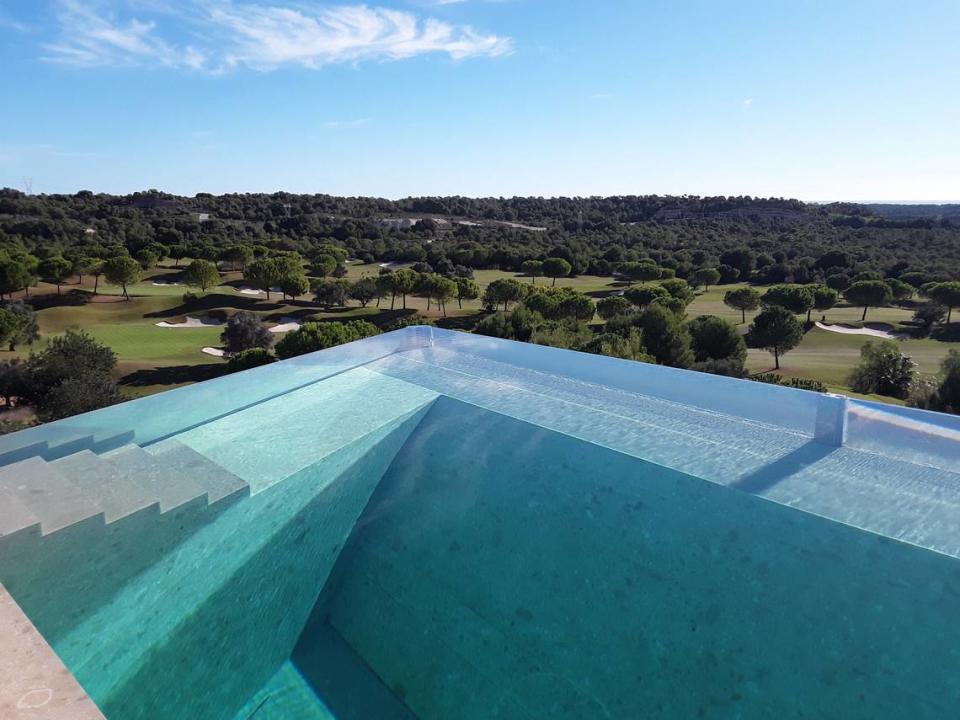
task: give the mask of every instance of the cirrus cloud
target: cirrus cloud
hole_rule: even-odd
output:
[[[444,55],[455,60],[506,55],[513,51],[512,40],[506,37],[478,32],[468,26],[456,25],[433,18],[421,18],[410,12],[366,5],[269,4],[220,0],[190,0],[175,5],[147,4],[130,0],[117,8],[98,1],[58,0],[56,14],[59,26],[56,40],[45,45],[47,60],[80,66],[170,67],[219,72],[245,67],[265,72],[289,65],[317,69],[331,64],[402,60],[429,54]]]

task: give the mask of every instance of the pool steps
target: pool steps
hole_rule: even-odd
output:
[[[198,453],[175,440],[167,440],[144,449],[129,443],[97,455],[94,450],[108,447],[116,442],[98,443],[90,436],[53,447],[45,444],[35,456],[23,458],[0,468],[0,543],[9,536],[19,533],[50,534],[84,521],[96,524],[109,524],[137,513],[165,513],[199,498],[208,505],[249,494],[248,484]],[[75,452],[61,454],[67,447]]]

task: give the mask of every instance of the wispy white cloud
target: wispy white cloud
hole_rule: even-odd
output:
[[[743,106],[747,108],[751,107],[754,101],[753,98],[747,98],[742,101]]]
[[[7,16],[0,11],[0,29],[5,28],[14,30],[21,33],[27,33],[31,31],[31,27],[24,23],[15,20]]]
[[[150,67],[174,67],[220,72],[243,66],[263,71],[293,65],[315,69],[331,64],[400,60],[427,54],[442,54],[456,60],[482,56],[493,57],[509,54],[513,48],[510,38],[475,31],[470,26],[456,25],[433,18],[421,18],[410,12],[359,5],[256,4],[231,0],[188,0],[171,6],[160,0],[127,0],[118,6],[123,13],[99,0],[58,0],[59,39],[46,45],[48,60],[77,65],[120,65]],[[170,39],[172,35],[204,38],[188,44]]]
[[[60,24],[59,40],[45,46],[47,53],[46,59],[65,63],[85,66],[106,65],[143,65],[198,67],[203,63],[200,51],[190,47],[179,48],[157,37],[155,23],[134,18],[122,20],[102,8],[100,3],[82,2],[78,0],[58,0],[57,17]]]

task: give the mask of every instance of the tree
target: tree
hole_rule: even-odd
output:
[[[140,265],[133,259],[125,255],[119,255],[109,259],[104,263],[103,272],[108,282],[114,285],[122,286],[123,296],[129,301],[128,285],[138,283],[142,276],[142,271]]]
[[[634,309],[634,305],[626,297],[618,295],[611,295],[600,300],[597,304],[597,311],[602,319],[607,320],[619,315],[625,315],[631,313]]]
[[[457,285],[457,294],[458,306],[461,310],[463,300],[473,300],[479,298],[481,293],[479,285],[471,279],[463,277],[458,277],[455,281]]]
[[[264,325],[259,317],[253,313],[241,310],[229,318],[220,337],[227,352],[236,353],[255,348],[269,348],[273,341],[273,335]]]
[[[285,359],[335,346],[379,334],[379,328],[366,321],[359,320],[346,323],[336,322],[325,322],[321,323],[311,322],[305,323],[298,329],[289,333],[276,344],[275,351],[279,358]]]
[[[97,294],[98,291],[99,281],[104,272],[105,261],[101,259],[96,259],[87,267],[87,272],[95,277],[95,283],[93,293]]]
[[[650,260],[637,262],[633,261],[624,263],[619,270],[620,274],[627,278],[629,287],[634,282],[639,281],[645,283],[650,280],[654,280],[660,277],[660,270],[654,262]]]
[[[839,293],[835,289],[822,285],[811,285],[811,290],[813,294],[813,308],[822,313],[834,307],[839,299]],[[808,311],[808,323],[810,320],[810,316]]]
[[[851,305],[864,307],[861,321],[865,321],[868,308],[887,305],[892,297],[892,293],[888,285],[881,280],[860,280],[852,283],[844,292],[844,297]]]
[[[63,282],[71,276],[73,268],[73,263],[60,256],[53,256],[42,261],[39,266],[39,271],[41,276],[45,281],[56,285],[58,295],[60,295],[61,286]]]
[[[861,360],[851,373],[849,380],[850,387],[855,392],[867,394],[877,394],[900,398],[906,397],[914,377],[915,363],[901,352],[896,342],[887,340],[877,342],[869,341],[861,347]]]
[[[143,270],[147,270],[157,264],[159,260],[159,254],[152,250],[145,248],[135,252],[134,258],[140,265]]]
[[[376,280],[379,291],[382,297],[389,295],[391,299],[391,311],[393,311],[395,306],[395,301],[397,293],[397,284],[394,277],[394,273],[388,270],[384,271],[382,269],[381,273]],[[379,298],[378,300],[378,308],[379,306]]]
[[[915,290],[919,288],[930,280],[928,273],[917,271],[909,271],[900,275],[898,279],[912,286]]]
[[[724,304],[730,307],[741,311],[742,318],[741,323],[746,323],[745,312],[755,310],[760,307],[761,299],[760,293],[755,289],[748,287],[744,287],[726,292],[723,299]]]
[[[665,290],[669,293],[673,302],[666,303],[670,308],[676,312],[682,312],[695,298],[695,294],[693,290],[685,280],[677,278],[663,280],[660,285]]]
[[[502,303],[506,312],[511,302],[519,302],[524,299],[526,294],[524,286],[516,280],[512,278],[494,280],[488,285],[484,293],[483,300],[486,305],[495,308]]]
[[[700,362],[711,360],[725,360],[730,359],[739,363],[741,367],[746,359],[747,352],[745,340],[733,324],[722,318],[714,316],[699,316],[688,323],[688,328],[691,338],[691,344],[695,361]]]
[[[770,305],[755,317],[750,328],[748,338],[752,345],[766,350],[774,355],[775,361],[775,369],[780,369],[779,357],[795,348],[801,341],[803,337],[803,327],[801,323],[791,311],[779,305]]]
[[[321,254],[315,258],[311,268],[313,274],[322,278],[332,275],[337,267],[337,259],[331,255]]]
[[[441,309],[444,317],[446,317],[446,303],[451,299],[457,295],[458,289],[457,283],[440,275],[435,275],[431,288],[432,295]]]
[[[12,294],[26,288],[30,283],[32,279],[29,271],[24,263],[18,260],[0,258],[0,300],[6,295],[12,296]]]
[[[326,308],[345,306],[350,292],[350,287],[348,283],[340,280],[324,280],[314,284],[314,293],[316,302]]]
[[[371,277],[364,277],[354,283],[350,286],[349,297],[360,302],[362,307],[366,308],[370,301],[378,297],[379,292],[376,280]]]
[[[175,260],[175,267],[179,267],[179,262],[187,256],[188,250],[186,245],[177,243],[179,244],[171,244],[168,249],[168,253],[169,257]]]
[[[580,292],[572,291],[565,295],[560,301],[557,311],[560,318],[569,318],[588,322],[592,320],[596,311],[596,306],[592,299]]]
[[[746,247],[740,247],[721,253],[719,260],[723,264],[739,269],[739,277],[743,279],[748,279],[755,266],[756,260],[756,255],[752,250]]]
[[[192,287],[200,288],[204,292],[209,288],[218,285],[220,281],[220,274],[215,263],[207,260],[194,260],[183,272],[181,277],[184,283]]]
[[[31,345],[40,338],[39,325],[36,315],[32,307],[20,300],[0,303],[0,344],[6,343],[10,351],[15,351],[18,345]]]
[[[956,307],[960,306],[960,281],[950,281],[936,284],[927,291],[927,295],[935,302],[947,308],[947,325],[951,322],[952,309]]]
[[[933,325],[941,323],[946,319],[947,311],[945,307],[934,302],[927,302],[918,306],[914,312],[913,316],[913,320],[919,325],[923,335],[926,336],[930,334]]]
[[[941,364],[939,379],[940,383],[937,393],[937,407],[946,412],[960,414],[960,351],[952,348]]]
[[[809,319],[809,314],[814,304],[814,294],[810,287],[798,285],[779,285],[771,288],[762,296],[761,301],[764,306],[780,306],[796,314],[807,314]]]
[[[893,301],[900,302],[911,300],[916,289],[911,285],[895,278],[887,278],[885,282],[891,290]]]
[[[740,272],[738,268],[728,265],[720,264],[717,269],[720,275],[719,284],[731,284],[736,282],[740,277]]]
[[[825,282],[826,285],[831,288],[841,292],[847,289],[851,283],[850,277],[844,273],[836,273],[827,276]]]
[[[535,284],[536,277],[540,274],[543,268],[543,262],[538,260],[526,260],[521,265],[521,271],[526,275],[531,276],[531,283]]]
[[[27,364],[17,357],[9,360],[0,361],[0,397],[4,400],[6,408],[10,408],[19,403],[20,399],[29,395],[32,382]]]
[[[307,293],[310,288],[310,283],[306,276],[301,269],[294,269],[288,268],[284,271],[281,267],[282,272],[277,279],[277,283],[284,297],[289,297],[294,300],[299,296]]]
[[[643,343],[647,351],[659,364],[687,369],[694,361],[689,332],[675,313],[655,302],[637,314],[633,324],[642,331]]]
[[[592,319],[595,312],[595,305],[589,297],[570,288],[551,288],[534,288],[526,295],[524,302],[527,308],[550,320],[574,319],[588,321]]]
[[[702,268],[695,271],[694,276],[694,285],[703,285],[706,291],[710,285],[715,285],[720,281],[721,273],[715,268]]]
[[[96,409],[119,402],[122,398],[112,377],[112,372],[116,364],[116,356],[111,349],[98,342],[85,331],[68,329],[64,335],[54,337],[42,351],[33,355],[27,364],[32,378],[29,400],[42,420],[48,421]]]
[[[90,274],[90,272],[100,261],[97,259],[83,255],[76,258],[73,262],[73,271],[78,277],[78,281],[81,285],[83,281],[83,275]]]
[[[235,245],[227,247],[220,252],[219,259],[225,266],[235,270],[244,270],[249,263],[253,262],[254,258],[254,252],[252,247],[248,245]]]
[[[275,262],[270,259],[263,259],[252,262],[248,265],[244,272],[244,279],[255,288],[265,292],[268,301],[270,298],[270,294],[271,290],[275,285],[279,278],[279,271]]]
[[[392,273],[396,293],[400,295],[402,299],[402,307],[406,310],[406,300],[407,294],[414,292],[419,282],[419,273],[407,268],[402,268]]]
[[[644,308],[655,302],[662,302],[670,300],[672,296],[665,288],[660,285],[652,285],[635,288],[630,288],[624,294],[624,298],[630,303],[638,308]]]
[[[552,278],[552,285],[555,286],[557,278],[565,277],[569,276],[572,270],[572,266],[566,259],[555,257],[550,257],[543,262],[542,269],[544,274]]]

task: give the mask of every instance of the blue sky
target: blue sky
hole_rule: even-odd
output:
[[[960,3],[955,0],[646,1],[642,0],[372,0],[366,5],[302,0],[0,0],[0,186],[31,187],[34,192],[127,192],[154,187],[174,193],[287,191],[394,197],[413,195],[591,195],[665,193],[784,196],[812,200],[960,201]]]

